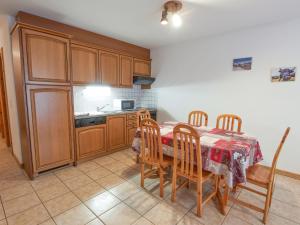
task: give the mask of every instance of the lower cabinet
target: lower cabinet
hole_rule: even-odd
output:
[[[115,116],[111,116],[107,117],[107,123],[108,133],[107,137],[108,141],[108,149],[110,150],[114,150],[128,146],[127,145],[127,134],[126,129],[127,131],[126,122],[126,115],[117,115]]]
[[[29,117],[29,123],[32,153],[33,168],[33,172],[36,173],[70,163],[74,161],[73,130],[73,116],[71,94],[71,88],[62,86],[30,85],[26,85]]]
[[[79,160],[84,158],[93,156],[98,154],[103,153],[106,151],[106,125],[96,125],[94,126],[84,127],[80,128],[76,128],[76,135],[77,159]]]

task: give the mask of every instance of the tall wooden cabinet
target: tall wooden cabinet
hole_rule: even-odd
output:
[[[32,178],[40,172],[74,162],[74,141],[73,132],[74,128],[73,109],[72,88],[70,84],[70,58],[69,60],[70,43],[69,36],[58,33],[21,27],[16,27],[12,34],[12,42],[15,79],[15,84],[17,92],[17,103],[19,120],[21,132],[21,143],[24,168],[28,175]]]

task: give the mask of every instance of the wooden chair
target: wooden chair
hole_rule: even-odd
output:
[[[221,114],[223,115],[219,115],[217,118],[216,128],[230,131],[234,131],[241,132],[242,119],[238,116],[233,114]],[[237,122],[237,128],[235,131],[235,122]]]
[[[193,126],[199,126],[197,127],[203,126],[207,126],[208,122],[208,114],[202,111],[193,111],[189,113],[188,123]]]
[[[145,109],[142,109],[138,111],[137,114],[137,126],[140,127],[141,125],[141,121],[144,119],[150,119],[151,117],[150,113],[149,111]]]
[[[161,139],[160,131],[160,127],[158,125],[154,120],[150,119],[143,119],[141,123],[141,134],[142,146],[140,159],[141,165],[141,187],[144,187],[144,179],[151,177],[156,174],[158,174],[160,179],[160,197],[164,196],[163,188],[164,186],[164,176],[166,173],[167,168],[171,166],[173,162],[171,158],[163,155]],[[149,165],[150,169],[145,173],[145,164]]]
[[[202,209],[203,205],[209,201],[213,197],[217,195],[218,189],[218,177],[212,173],[202,170],[202,160],[201,153],[200,138],[197,132],[192,126],[184,124],[179,124],[173,129],[174,147],[173,175],[172,180],[172,201],[176,201],[176,190],[177,190],[185,186],[189,186],[189,182],[195,182],[197,185],[197,216],[202,216]],[[202,186],[204,182],[211,180],[212,177],[214,181],[214,189],[210,195],[203,201],[202,198]],[[184,178],[182,183],[177,186],[177,177]]]
[[[251,167],[247,171],[247,182],[248,182],[263,188],[266,189],[266,193],[256,190],[241,184],[237,185],[237,187],[241,188],[265,197],[266,198],[265,203],[264,209],[258,207],[252,204],[234,198],[230,198],[234,202],[238,204],[249,208],[264,214],[263,219],[263,223],[266,224],[267,220],[268,213],[271,205],[272,197],[274,189],[274,181],[276,169],[277,162],[284,143],[289,133],[290,129],[289,126],[285,132],[278,147],[272,162],[272,167],[270,168],[257,164]]]

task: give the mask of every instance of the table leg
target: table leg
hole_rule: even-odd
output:
[[[223,198],[221,193],[220,190],[220,181],[221,177],[219,175],[218,179],[217,192],[216,196],[217,194],[217,198],[219,202],[220,206],[220,210],[223,215],[225,215],[225,209],[224,198]]]
[[[229,195],[229,188],[227,184],[226,183],[225,181],[224,187],[225,185],[224,190],[224,196],[223,197],[224,205],[227,206],[228,199]]]

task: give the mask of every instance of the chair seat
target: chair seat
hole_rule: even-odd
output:
[[[260,186],[265,187],[267,187],[270,181],[271,169],[270,169],[258,164],[252,166],[247,169],[247,182],[253,183]]]
[[[155,166],[159,166],[159,165],[164,168],[165,168],[173,164],[173,157],[167,156],[164,155],[163,157],[163,161],[161,164],[159,160],[155,161],[157,162],[148,161],[147,159],[143,161],[147,164],[149,164]],[[141,156],[140,155],[140,160],[143,160]]]

